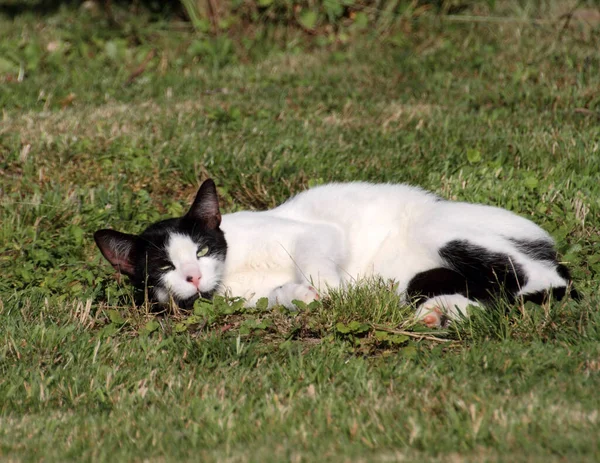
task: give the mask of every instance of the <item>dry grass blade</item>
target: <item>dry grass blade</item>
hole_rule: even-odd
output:
[[[438,342],[443,342],[445,343],[450,342],[453,340],[441,338],[433,335],[417,333],[409,331],[402,330],[390,328],[384,325],[372,324],[373,328],[380,331],[384,331],[389,333],[403,335],[411,337],[417,339],[423,339]]]
[[[153,49],[148,52],[148,53],[141,64],[131,73],[126,82],[125,85],[129,85],[135,81],[138,77],[144,73],[148,65],[154,57],[156,55],[156,51]]]
[[[491,16],[456,15],[441,16],[442,21],[468,23],[487,23],[528,25],[533,26],[548,25],[552,25],[556,23],[556,20],[541,19],[527,18]]]

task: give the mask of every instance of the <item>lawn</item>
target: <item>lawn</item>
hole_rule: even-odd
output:
[[[600,457],[600,299],[596,282],[600,268],[600,26],[586,21],[592,14],[561,18],[560,1],[532,8],[525,1],[475,5],[457,15],[437,15],[432,8],[410,10],[383,32],[357,28],[310,34],[298,27],[259,25],[247,33],[212,38],[181,27],[177,22],[123,10],[116,26],[94,9],[65,7],[40,17],[30,12],[0,19],[0,460],[370,461],[598,461]],[[155,313],[132,304],[130,287],[118,279],[93,243],[92,232],[108,227],[134,233],[156,220],[184,212],[202,179],[211,176],[217,183],[225,212],[272,207],[308,186],[333,181],[409,182],[445,197],[505,207],[537,222],[555,237],[563,261],[570,267],[583,300],[497,307],[444,330],[426,331],[411,320],[411,307],[401,307],[389,281],[373,281],[296,311],[241,308],[239,301],[221,298],[197,304],[193,312]]]

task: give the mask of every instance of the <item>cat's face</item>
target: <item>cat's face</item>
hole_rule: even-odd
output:
[[[224,268],[227,246],[223,232],[219,228],[221,218],[215,184],[210,178],[202,184],[190,209],[183,217],[164,220],[152,225],[139,235],[130,235],[107,229],[97,231],[93,237],[105,258],[120,272],[127,275],[138,290],[147,291],[151,300],[164,303],[172,298],[181,308],[190,308],[199,296],[210,298],[219,286]]]

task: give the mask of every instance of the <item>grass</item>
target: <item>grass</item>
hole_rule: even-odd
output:
[[[491,14],[520,21],[447,21],[423,13],[382,36],[360,34],[327,43],[293,30],[266,26],[245,37],[207,39],[137,15],[121,28],[100,27],[103,20],[83,10],[62,10],[41,19],[28,14],[0,21],[0,107],[0,204],[0,458],[11,460],[394,461],[596,461],[599,457],[600,316],[598,310],[600,175],[600,68],[598,30],[575,21],[561,32],[562,22],[530,23],[527,18],[557,18],[557,10],[530,10],[515,2],[500,2]],[[135,233],[154,220],[183,212],[203,177],[216,179],[226,211],[270,207],[309,185],[332,181],[361,180],[415,183],[449,198],[502,206],[532,219],[551,232],[585,299],[490,310],[445,331],[425,332],[410,321],[410,309],[400,307],[387,282],[375,281],[296,312],[241,309],[233,299],[198,305],[193,314],[153,314],[131,304],[129,286],[118,281],[93,244],[92,232],[107,226]],[[474,6],[467,14],[488,17]]]

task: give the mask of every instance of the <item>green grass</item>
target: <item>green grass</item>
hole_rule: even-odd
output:
[[[449,21],[425,14],[411,18],[384,36],[358,34],[327,42],[292,29],[263,27],[244,37],[209,39],[174,30],[169,23],[148,23],[142,14],[116,30],[83,11],[65,10],[41,19],[30,15],[0,20],[0,275],[0,458],[9,460],[380,461],[597,461],[600,456],[600,318],[598,293],[600,212],[600,63],[598,30],[575,22],[561,32],[562,22],[523,23],[528,17],[557,18],[559,6],[533,11],[516,2],[499,2],[493,14],[516,19],[508,22]],[[152,221],[184,212],[200,181],[209,175],[217,181],[226,211],[271,207],[304,188],[317,183],[352,180],[411,182],[450,198],[502,206],[532,219],[553,234],[584,298],[537,307],[529,304],[480,313],[446,331],[425,332],[410,320],[410,308],[399,307],[389,282],[375,281],[296,312],[240,309],[233,300],[197,305],[194,313],[154,314],[131,304],[129,286],[117,279],[94,245],[91,233],[104,226],[137,233]],[[481,5],[467,13],[481,14]]]

